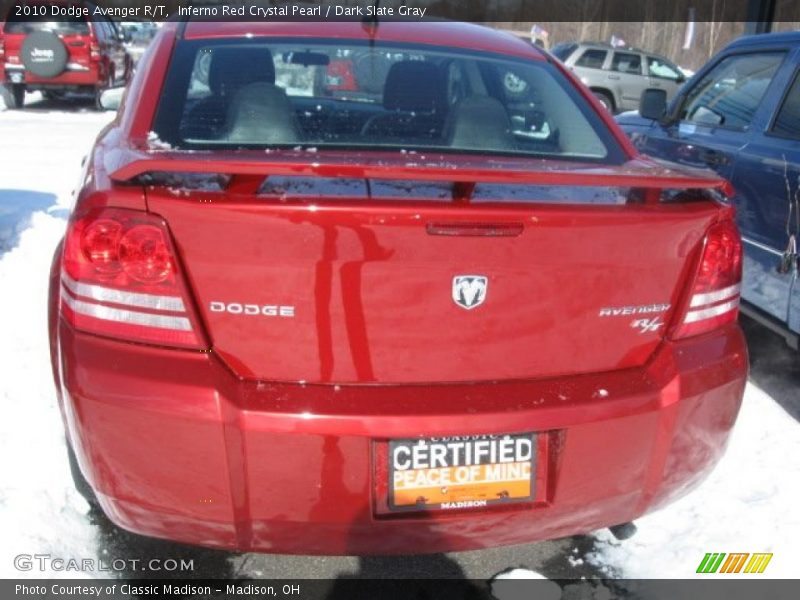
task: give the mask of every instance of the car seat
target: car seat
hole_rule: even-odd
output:
[[[487,150],[510,151],[516,149],[509,115],[501,102],[494,98],[487,96],[470,96],[460,101],[452,107],[444,129],[444,136],[447,145],[455,148],[471,150]]]
[[[383,108],[388,112],[376,115],[367,120],[361,131],[362,135],[395,138],[435,138],[440,135],[447,107],[446,79],[440,69],[434,64],[429,62],[408,60],[395,63],[390,68],[385,81],[383,95]]]
[[[293,144],[299,141],[299,136],[292,105],[283,89],[271,83],[257,82],[242,87],[235,95],[232,100],[223,137],[224,141],[235,143],[279,144]]]
[[[189,111],[181,128],[182,137],[190,139],[216,139],[225,125],[231,101],[235,94],[246,85],[259,82],[267,84],[275,84],[275,68],[271,52],[264,47],[221,47],[213,49],[208,74],[208,84],[211,94],[197,102]]]

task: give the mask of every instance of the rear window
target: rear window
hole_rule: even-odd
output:
[[[589,68],[601,69],[606,60],[607,52],[608,51],[595,49],[587,49],[575,63],[575,66]]]
[[[438,48],[379,44],[372,46],[320,40],[284,41],[184,41],[177,48],[160,102],[153,137],[177,149],[240,148],[370,149],[407,151],[410,161],[426,161],[424,151],[516,155],[619,162],[625,159],[608,131],[567,80],[550,63],[508,59],[498,56]]]
[[[638,54],[615,52],[611,64],[611,70],[624,73],[637,75],[641,74],[641,58]]]
[[[566,60],[577,48],[579,46],[575,43],[560,43],[553,47],[552,54],[562,61]]]
[[[51,31],[58,34],[69,35],[78,35],[89,34],[89,26],[87,20],[83,17],[59,17],[58,21],[54,20],[50,15],[30,15],[26,16],[20,15],[18,17],[13,9],[8,16],[3,31],[7,34],[26,34],[38,31]]]

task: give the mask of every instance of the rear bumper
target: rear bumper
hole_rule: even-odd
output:
[[[51,78],[41,78],[28,71],[20,64],[0,63],[0,83],[14,83],[14,75],[21,76],[26,87],[33,89],[67,89],[91,87],[99,87],[106,79],[105,74],[106,68],[99,63],[92,63],[87,66],[76,63],[69,63],[66,70],[59,75]]]
[[[309,386],[238,381],[212,354],[165,350],[117,342],[75,332],[60,320],[56,370],[69,435],[84,474],[97,493],[105,513],[118,525],[138,533],[201,545],[268,552],[312,554],[383,554],[452,551],[521,543],[579,533],[630,520],[687,492],[711,469],[721,455],[740,406],[747,375],[747,349],[738,324],[679,344],[664,344],[646,368],[541,381],[415,386]],[[372,457],[387,438],[517,432],[534,431],[541,433],[536,502],[477,512],[379,516],[376,509],[385,500],[380,483],[384,466]]]

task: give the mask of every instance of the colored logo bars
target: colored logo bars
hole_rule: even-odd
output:
[[[773,555],[772,553],[732,553],[728,554],[724,553],[706,553],[696,571],[698,573],[710,574],[715,573],[763,573],[771,559]]]

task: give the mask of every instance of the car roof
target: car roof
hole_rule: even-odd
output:
[[[729,49],[744,47],[784,46],[791,46],[800,45],[800,31],[785,32],[764,34],[749,35],[741,37],[731,43],[726,47]]]
[[[364,22],[312,22],[308,21],[294,22],[226,22],[198,20],[188,22],[184,32],[184,39],[244,38],[256,36],[273,37],[294,37],[335,38],[353,40],[384,42],[397,42],[459,48],[503,54],[535,60],[548,60],[548,56],[536,46],[509,33],[487,27],[466,23],[450,21],[432,21],[416,22],[382,21],[375,27],[365,26]]]
[[[583,41],[585,42],[572,42],[580,46],[602,49],[609,50],[615,50],[623,52],[633,52],[651,55],[652,56],[661,56],[658,53],[631,46],[613,46],[611,43],[604,42]]]

